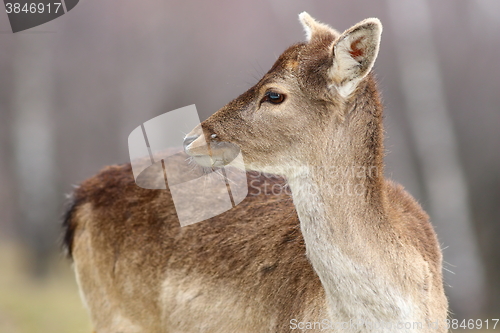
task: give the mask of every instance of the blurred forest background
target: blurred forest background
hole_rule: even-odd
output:
[[[127,136],[136,126],[155,116],[194,103],[203,120],[256,82],[271,66],[279,54],[289,45],[305,38],[297,17],[302,10],[341,31],[367,17],[379,17],[384,25],[381,47],[375,70],[384,97],[387,159],[386,175],[406,186],[430,214],[444,251],[446,286],[454,318],[500,318],[500,64],[500,0],[415,0],[329,1],[269,0],[204,2],[182,1],[82,0],[71,12],[51,22],[24,32],[11,34],[6,12],[0,11],[0,193],[0,332],[88,332],[90,327],[68,262],[59,250],[60,222],[66,195],[77,184],[108,164],[128,162]]]

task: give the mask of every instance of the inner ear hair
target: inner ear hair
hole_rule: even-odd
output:
[[[347,30],[334,42],[332,47],[333,57],[333,62],[330,73],[330,77],[339,94],[345,97],[349,96],[355,89],[357,85],[371,70],[378,54],[379,47],[382,30],[382,26],[379,20],[375,18],[370,18],[359,23]]]

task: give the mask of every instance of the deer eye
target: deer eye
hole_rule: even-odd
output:
[[[282,103],[285,99],[285,95],[280,93],[269,91],[271,92],[266,92],[264,96],[261,101],[261,103],[265,102],[269,102],[273,104],[278,104]]]

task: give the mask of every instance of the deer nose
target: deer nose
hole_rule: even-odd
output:
[[[184,149],[186,152],[187,147],[199,137],[199,135],[195,135],[193,136],[189,136],[185,137],[183,144]]]

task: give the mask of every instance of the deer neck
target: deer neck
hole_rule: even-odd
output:
[[[365,218],[384,218],[383,138],[382,119],[382,109],[375,86],[369,79],[364,88],[365,92],[346,106],[346,112],[342,121],[338,124],[322,129],[318,137],[319,146],[312,149],[308,159],[309,163],[302,164],[288,173],[287,179],[292,191],[294,203],[305,227],[313,223],[315,227],[323,227],[339,235],[350,236],[355,232],[369,228],[374,223],[366,223]]]
[[[330,136],[328,143],[316,151],[313,163],[297,168],[296,172],[287,177],[300,221],[308,258],[323,284],[329,304],[336,317],[347,321],[351,319],[368,320],[396,320],[404,314],[394,310],[406,308],[404,298],[399,296],[398,291],[390,289],[386,279],[390,277],[379,272],[391,272],[392,267],[387,267],[384,261],[384,253],[387,249],[385,242],[390,245],[390,240],[384,239],[386,232],[381,230],[387,227],[384,204],[382,160],[383,156],[382,137],[381,108],[376,99],[376,105],[361,101],[354,102],[344,120]],[[390,295],[385,298],[379,295]]]
[[[369,132],[357,133],[352,123],[369,123],[372,115],[365,113],[362,119],[346,118],[342,126],[336,129],[325,146],[315,150],[315,157],[311,158],[312,163],[299,167],[287,180],[292,191],[293,200],[297,210],[307,247],[308,254],[312,260],[317,255],[320,264],[328,265],[331,256],[326,255],[325,249],[331,250],[332,246],[343,252],[348,253],[353,256],[359,255],[359,259],[364,259],[368,241],[375,237],[374,232],[386,218],[384,211],[382,166],[375,157],[382,149],[373,144],[372,136],[381,131],[381,125],[373,125]],[[354,110],[350,113],[361,113],[360,110]],[[366,142],[370,142],[371,146],[367,146]]]

